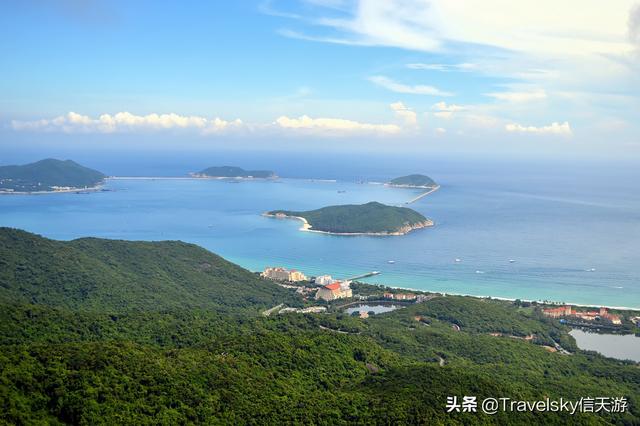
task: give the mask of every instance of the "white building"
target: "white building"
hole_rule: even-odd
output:
[[[334,282],[334,279],[329,275],[323,275],[316,277],[314,281],[317,285],[319,285],[323,286],[328,285]]]
[[[288,270],[282,267],[267,267],[261,274],[262,277],[274,280],[281,281],[288,281],[292,282],[301,281],[306,281],[307,277],[299,271],[295,270]]]

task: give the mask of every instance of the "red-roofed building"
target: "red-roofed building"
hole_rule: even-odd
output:
[[[605,320],[609,321],[615,325],[621,325],[621,320],[619,316],[608,312],[607,308],[602,307],[597,311],[577,311],[568,305],[563,307],[543,309],[543,315],[553,318],[570,317],[576,317],[588,321],[593,321],[599,318]]]
[[[316,294],[316,299],[320,299],[330,301],[341,298],[345,298],[352,297],[352,291],[349,286],[348,282],[343,282],[337,281],[330,284],[324,286],[319,289]]]

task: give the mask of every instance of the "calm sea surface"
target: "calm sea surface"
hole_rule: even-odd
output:
[[[164,174],[176,176],[215,164],[230,163],[252,168],[267,164],[285,178],[276,181],[158,180],[109,180],[106,193],[0,196],[0,226],[16,227],[57,239],[71,239],[84,236],[147,240],[177,239],[199,244],[253,271],[272,264],[299,269],[309,275],[330,274],[341,278],[376,270],[383,273],[368,280],[395,286],[452,293],[640,308],[640,170],[600,165],[527,165],[503,163],[479,167],[472,163],[449,163],[433,160],[378,159],[366,161],[315,159],[294,167],[292,161],[256,159],[249,161],[195,160],[170,170],[164,168]],[[299,222],[262,217],[260,213],[273,209],[311,209],[329,205],[375,201],[398,205],[419,194],[419,190],[389,188],[369,183],[412,172],[428,173],[442,185],[441,189],[410,206],[436,222],[436,226],[399,237],[345,237],[299,232]],[[162,168],[134,168],[120,163],[110,166],[106,163],[83,162],[107,173],[122,175],[162,175]],[[303,177],[337,179],[333,181],[310,180]]]
[[[578,329],[574,329],[569,332],[575,339],[578,347],[584,350],[589,350],[596,351],[606,356],[619,359],[640,362],[640,337],[633,335],[624,335],[604,334],[592,333]]]

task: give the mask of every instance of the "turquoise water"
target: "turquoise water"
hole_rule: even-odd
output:
[[[442,184],[442,189],[410,206],[435,221],[436,226],[399,237],[345,237],[299,232],[299,222],[262,217],[260,213],[273,209],[311,209],[333,204],[360,203],[375,200],[390,204],[400,204],[419,194],[417,190],[388,188],[381,185],[355,183],[362,175],[377,180],[399,174],[385,168],[385,176],[373,176],[362,169],[335,182],[286,179],[275,181],[245,181],[238,183],[213,180],[110,180],[107,185],[109,192],[20,196],[0,196],[0,225],[16,227],[57,239],[71,239],[84,236],[148,240],[178,239],[199,244],[251,270],[259,270],[271,264],[300,269],[308,275],[331,274],[338,277],[347,277],[375,270],[383,272],[368,281],[395,286],[452,293],[640,308],[640,196],[635,185],[639,180],[635,170],[615,184],[596,175],[590,181],[573,172],[566,174],[498,172],[463,170],[447,174],[445,166],[434,165],[430,174]],[[582,170],[583,176],[592,176],[591,170]]]

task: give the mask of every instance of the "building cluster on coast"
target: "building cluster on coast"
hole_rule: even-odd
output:
[[[287,287],[295,288],[300,294],[313,293],[316,300],[332,301],[338,299],[353,297],[350,280],[337,280],[329,275],[321,275],[316,277],[312,280],[300,271],[293,269],[289,270],[282,267],[267,267],[261,274],[262,277],[280,282],[280,285]],[[295,283],[300,282],[313,282],[314,287],[309,287],[291,286],[283,283],[285,282]]]
[[[587,321],[603,320],[609,322],[614,325],[621,325],[622,323],[620,316],[608,312],[607,308],[602,307],[597,311],[580,311],[575,309],[570,305],[560,307],[543,309],[543,314],[548,317],[555,318],[575,318]]]
[[[409,293],[397,293],[385,292],[383,294],[383,298],[388,300],[401,301],[407,301],[419,303],[424,301],[429,300],[430,296],[421,294]]]
[[[307,281],[308,279],[303,273],[299,271],[294,269],[288,270],[282,267],[267,267],[261,274],[262,277],[273,280],[278,281],[294,282]]]

